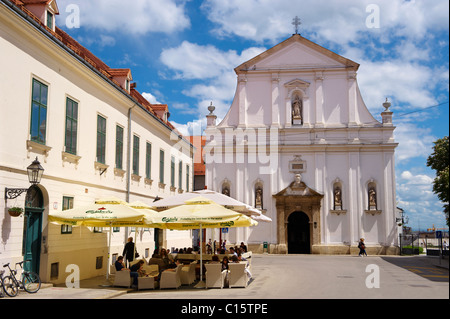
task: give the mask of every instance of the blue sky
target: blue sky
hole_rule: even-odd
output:
[[[446,226],[441,204],[432,191],[433,171],[426,167],[426,159],[432,152],[433,141],[449,134],[449,0],[382,0],[178,0],[136,0],[132,1],[114,0],[58,0],[60,14],[56,24],[113,68],[130,68],[138,89],[150,102],[168,104],[171,114],[170,120],[182,133],[200,135],[205,125],[205,118],[210,101],[214,103],[219,120],[226,114],[234,96],[236,85],[235,67],[291,36],[294,31],[291,21],[296,15],[301,19],[300,34],[310,40],[360,64],[358,82],[365,102],[372,114],[379,120],[385,98],[389,96],[394,114],[395,136],[399,146],[396,151],[396,174],[398,206],[404,209],[414,230]],[[74,15],[79,18],[79,25],[72,26]]]

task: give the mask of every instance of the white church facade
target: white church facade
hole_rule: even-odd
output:
[[[265,246],[270,253],[350,254],[357,252],[358,241],[364,237],[368,254],[397,254],[398,228],[396,221],[396,200],[394,154],[396,146],[391,112],[387,101],[382,105],[386,108],[381,114],[381,122],[375,119],[366,106],[358,88],[357,75],[359,65],[306,39],[297,33],[288,39],[237,67],[237,87],[235,97],[225,118],[217,124],[213,106],[207,118],[205,155],[206,172],[205,181],[208,188],[224,193],[258,208],[272,219],[272,223],[260,223],[257,227],[244,229],[229,229],[227,242],[246,242],[253,251],[262,251]]]

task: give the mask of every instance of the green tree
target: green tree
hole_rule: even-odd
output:
[[[433,191],[444,204],[444,212],[446,216],[447,226],[449,226],[449,137],[447,136],[434,142],[433,153],[428,157],[427,161],[427,165],[436,171],[436,177],[433,183]]]

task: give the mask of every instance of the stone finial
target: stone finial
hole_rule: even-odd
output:
[[[215,105],[214,107],[212,101],[211,104],[208,108],[208,110],[211,112],[206,116],[207,118],[207,126],[216,126],[216,121],[217,117],[214,113],[215,109]]]
[[[385,99],[387,100],[383,103],[383,107],[386,109],[381,113],[382,118],[382,122],[384,126],[392,126],[392,118],[393,112],[389,110],[389,108],[391,105],[391,104],[388,100],[388,98]]]
[[[390,108],[391,104],[388,100],[388,98],[385,99],[387,100],[383,103],[383,107],[384,107],[386,112],[390,111],[389,110],[389,106]]]
[[[215,111],[215,105],[214,107],[212,101],[211,104],[208,108],[208,109],[210,112],[210,114],[208,115],[213,115],[214,109]]]

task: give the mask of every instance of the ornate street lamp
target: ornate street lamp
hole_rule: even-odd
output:
[[[33,185],[39,184],[41,180],[44,170],[44,169],[40,164],[37,157],[36,158],[32,163],[32,164],[27,167],[28,178],[30,183]],[[27,192],[29,188],[7,188],[6,186],[5,191],[5,200],[8,199],[14,199],[21,195],[23,192]]]

